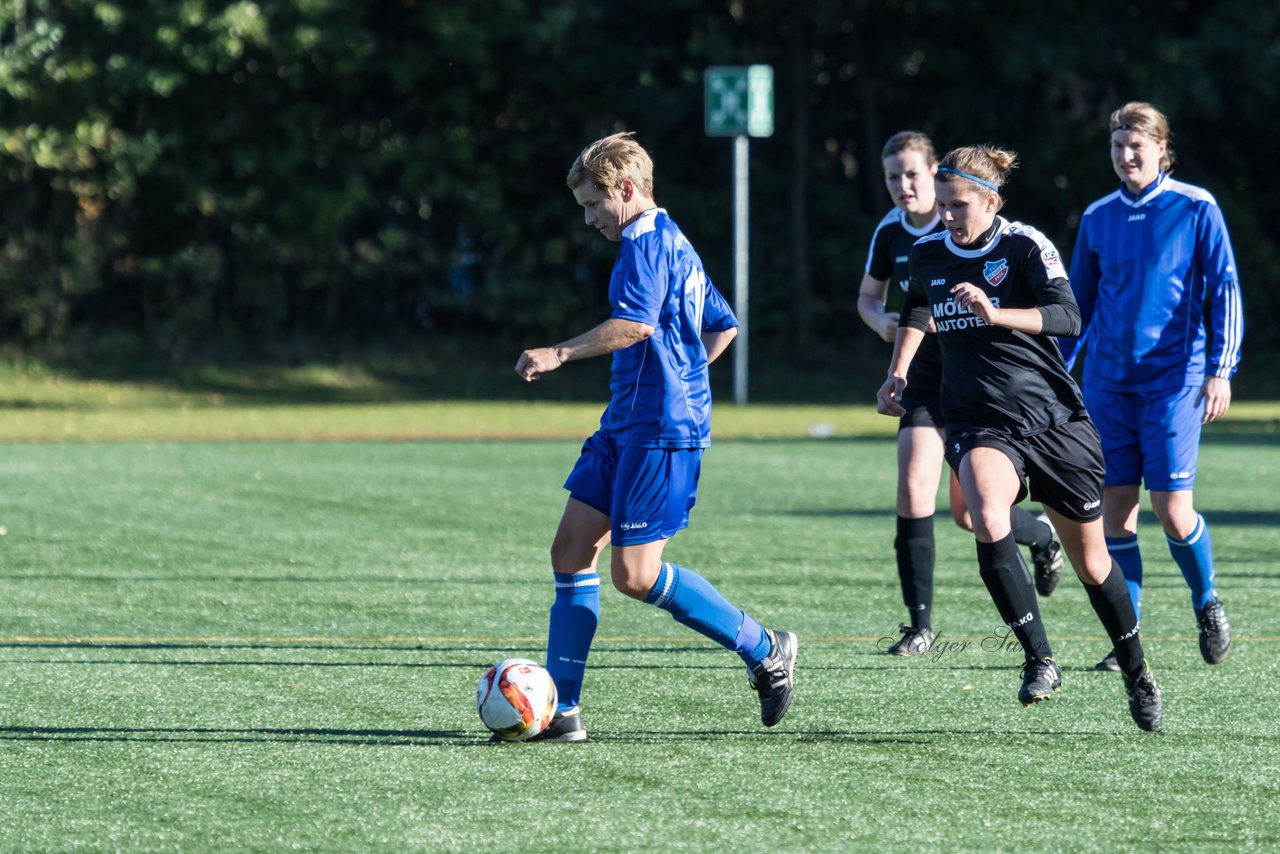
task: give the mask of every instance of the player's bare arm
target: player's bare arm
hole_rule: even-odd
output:
[[[709,363],[714,362],[728,347],[736,337],[738,332],[737,326],[726,330],[713,332],[709,331],[702,333],[701,339],[706,350]]]
[[[1204,402],[1204,411],[1202,423],[1210,423],[1224,416],[1229,408],[1231,400],[1231,385],[1229,380],[1219,377],[1212,376],[1207,379],[1202,387],[1200,395]]]
[[[904,415],[906,410],[901,406],[902,396],[907,384],[907,375],[910,365],[924,338],[925,332],[909,327],[898,327],[893,355],[891,359],[887,378],[877,394],[877,413],[897,417]]]
[[[868,274],[864,274],[860,287],[857,306],[859,314],[865,324],[885,341],[891,343],[895,341],[899,317],[899,313],[886,311],[887,292],[888,284],[887,280],[879,280]]]
[[[655,328],[645,323],[615,318],[611,318],[598,326],[574,338],[551,347],[537,348],[525,350],[518,359],[514,371],[527,381],[534,381],[544,374],[556,370],[566,362],[589,358],[614,352],[645,340],[653,334]]]

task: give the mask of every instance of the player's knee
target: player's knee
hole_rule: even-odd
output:
[[[1078,579],[1083,583],[1090,586],[1095,586],[1103,584],[1111,574],[1112,564],[1109,555],[1090,555],[1082,564],[1078,565],[1072,562],[1072,567]]]
[[[614,566],[611,573],[613,585],[618,591],[631,598],[644,601],[650,591],[652,583],[646,585],[638,573]]]
[[[551,564],[555,572],[562,573],[573,573],[590,570],[594,571],[596,566],[596,558],[598,553],[592,545],[574,541],[572,538],[556,537],[552,544],[550,551]]]
[[[644,601],[652,589],[660,567],[656,564],[650,566],[648,561],[641,561],[618,559],[617,551],[611,566],[611,577],[614,587],[620,592],[632,598]]]
[[[951,512],[952,519],[956,526],[965,531],[974,531],[974,524],[967,509],[961,510],[957,510],[953,508]]]
[[[1194,532],[1199,523],[1199,516],[1190,498],[1190,493],[1174,493],[1171,497],[1152,500],[1153,509],[1166,535],[1183,540]]]
[[[971,528],[978,538],[987,542],[995,542],[1003,539],[1011,533],[1010,518],[1006,515],[990,515],[983,513],[973,513],[971,517]]]

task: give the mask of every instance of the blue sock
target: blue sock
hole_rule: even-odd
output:
[[[707,580],[695,572],[672,563],[662,563],[656,582],[644,601],[670,612],[675,619],[726,648],[735,651],[749,667],[760,664],[771,651],[771,645],[761,626],[744,612],[733,605]]]
[[[1143,580],[1143,564],[1137,534],[1120,537],[1105,537],[1107,548],[1112,558],[1120,567],[1125,579],[1136,616],[1140,617],[1142,584]]]
[[[559,698],[557,710],[563,712],[578,705],[587,657],[597,626],[600,607],[600,588],[599,575],[595,572],[574,574],[555,573],[555,598],[550,610],[550,622],[546,666],[556,685]]]
[[[1211,537],[1203,517],[1197,514],[1197,524],[1192,533],[1184,540],[1167,537],[1171,555],[1181,571],[1190,589],[1193,608],[1201,611],[1215,597],[1214,584],[1214,572]]]

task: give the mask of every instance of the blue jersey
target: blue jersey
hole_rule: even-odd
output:
[[[1083,345],[1089,352],[1084,371],[1084,384],[1106,390],[1171,393],[1190,385],[1202,385],[1208,375],[1230,380],[1239,364],[1243,329],[1241,298],[1232,248],[1219,207],[1208,191],[1161,175],[1137,198],[1123,187],[1089,206],[1082,218],[1069,275],[1081,314],[1081,338],[1059,341],[1069,366]],[[1209,303],[1208,337],[1206,333],[1205,303]]]
[[[611,400],[602,417],[601,429],[612,434],[619,445],[655,448],[704,448],[710,445],[711,397],[707,354],[700,336],[705,332],[720,332],[739,326],[727,302],[707,278],[699,256],[663,208],[648,209],[623,230],[608,294],[614,318],[644,323],[656,329],[650,338],[613,353]]]

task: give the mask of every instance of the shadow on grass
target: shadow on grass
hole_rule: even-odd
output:
[[[459,745],[486,743],[487,738],[474,731],[442,730],[403,730],[312,728],[257,728],[235,729],[209,728],[123,728],[101,727],[12,727],[0,727],[0,740],[50,742],[131,742],[154,743],[308,743],[360,746],[419,746],[436,744]]]
[[[220,642],[213,640],[206,642],[177,642],[140,640],[123,642],[86,640],[34,639],[30,640],[12,640],[0,642],[0,649],[93,649],[116,650],[254,650],[329,651],[349,652],[354,651],[411,652],[427,651],[436,652],[466,652],[541,653],[543,647],[525,647],[497,641],[491,646],[472,644],[449,647],[433,643],[339,644],[316,642]],[[145,663],[167,663],[160,660]],[[112,663],[96,661],[84,663]],[[48,663],[73,663],[69,662],[43,662]]]
[[[755,514],[784,517],[850,519],[860,518],[873,519],[881,518],[891,520],[894,516],[893,508],[800,508],[780,510],[772,507],[762,506],[749,511]],[[1220,510],[1203,507],[1203,512],[1211,523],[1247,527],[1280,527],[1280,511],[1252,510]],[[1159,526],[1158,519],[1151,510],[1144,509],[1139,512],[1139,520],[1142,525]],[[945,518],[945,511],[938,510],[939,517]],[[1034,511],[1034,504],[1026,508]]]
[[[523,348],[544,345],[581,330],[559,329],[522,333],[509,328],[429,329],[395,326],[370,339],[367,333],[291,333],[254,342],[235,333],[202,336],[179,356],[133,329],[94,329],[56,351],[32,354],[18,361],[87,381],[140,383],[190,394],[216,395],[231,405],[366,403],[398,401],[512,401],[605,402],[609,394],[609,358],[599,358],[576,363],[533,384],[521,383],[512,370]],[[820,336],[806,343],[759,336],[751,343],[750,398],[753,403],[843,405],[873,403],[889,356],[881,341],[863,335],[833,340]],[[1237,400],[1274,398],[1277,389],[1273,378],[1268,375],[1241,378],[1233,385]],[[1280,419],[1259,419],[1254,422],[1228,420],[1210,425],[1205,434],[1280,432]],[[732,399],[733,374],[725,360],[711,368],[714,398],[726,403]],[[875,370],[849,372],[849,364],[876,364]]]
[[[0,741],[69,742],[113,742],[169,744],[236,743],[325,744],[339,746],[480,746],[503,749],[530,749],[515,742],[490,742],[487,735],[476,731],[442,730],[309,728],[152,728],[0,726]],[[978,729],[873,731],[701,730],[663,729],[659,731],[592,732],[588,744],[560,749],[583,750],[594,744],[639,745],[677,742],[705,742],[765,739],[817,744],[928,744],[944,738],[969,737],[1006,739],[1031,737],[1089,739],[1108,737],[1113,733],[1048,730],[995,731]]]
[[[486,657],[467,660],[439,661],[416,661],[212,660],[187,660],[120,658],[81,659],[13,658],[0,659],[0,665],[10,666],[81,667],[249,668],[390,669],[431,671],[436,670],[467,670],[479,674],[497,658],[514,656],[541,657],[541,649],[514,649],[504,645],[487,650],[470,648],[465,651],[486,653]],[[737,663],[724,659],[710,664],[662,662],[656,664],[634,663],[592,663],[593,672],[631,672],[648,671],[665,673],[686,672],[722,673],[739,670]],[[995,672],[1016,669],[1022,661],[1010,655],[1006,661],[993,652],[989,661],[981,664],[957,662],[955,653],[945,653],[937,658],[919,659],[920,665],[952,672]],[[882,673],[900,663],[886,661],[882,653],[857,653],[871,658],[878,663],[860,664],[805,664],[803,672],[864,673]],[[88,647],[107,650],[172,649],[211,649],[203,646],[154,646],[102,644]],[[611,648],[608,653],[670,653],[689,654],[689,649]],[[3,643],[0,648],[82,648],[90,645]],[[349,651],[352,647],[305,647],[309,650]],[[240,645],[229,649],[247,649]],[[282,649],[278,646],[258,648]]]
[[[550,590],[550,581],[534,577],[469,578],[420,576],[346,575],[325,577],[305,576],[267,576],[174,574],[170,575],[116,575],[30,572],[0,574],[1,581],[72,581],[117,584],[138,582],[159,583],[213,583],[352,584],[435,585],[447,584],[468,585],[493,585],[499,582],[503,587],[530,586]]]
[[[519,380],[513,369],[522,349],[532,342],[516,343],[491,336],[437,335],[425,340],[413,337],[373,346],[327,341],[285,352],[240,358],[205,359],[178,366],[154,353],[121,360],[108,354],[81,354],[75,357],[47,360],[48,369],[80,381],[142,384],[157,390],[216,398],[221,406],[311,405],[484,400],[510,401],[605,402],[609,394],[609,359],[600,359],[555,374],[550,380],[530,385]]]
[[[480,672],[494,662],[492,658],[465,661],[425,662],[399,661],[293,661],[130,659],[110,658],[96,659],[27,659],[9,658],[0,660],[0,664],[12,666],[110,666],[179,667],[349,668],[441,669],[462,669]],[[660,664],[600,664],[592,662],[592,671],[697,671],[720,672],[737,669],[738,665],[726,662],[717,664],[685,664],[664,662]],[[805,671],[880,671],[885,668],[843,664],[839,665],[806,665]],[[494,651],[500,655],[509,656],[536,652],[495,646]],[[986,667],[948,665],[948,669],[982,670],[1003,669],[997,665]],[[140,647],[97,645],[101,649],[136,649]],[[677,651],[650,649],[637,650],[646,654]],[[20,644],[0,644],[0,648],[14,648]],[[338,651],[347,651],[350,647],[334,647]],[[327,648],[309,647],[313,650]],[[166,650],[175,648],[165,645]]]
[[[27,400],[6,400],[0,399],[0,410],[63,411],[88,408],[88,407],[61,402],[39,402]]]
[[[1270,419],[1235,419],[1215,423],[1205,428],[1202,437],[1203,444],[1245,446],[1264,445],[1275,449],[1280,442],[1280,420]]]
[[[111,659],[8,659],[0,662],[7,665],[102,666],[213,667],[314,668],[392,668],[415,669],[462,669],[482,671],[488,662],[420,662],[388,662],[366,661],[337,662],[331,661],[259,661],[237,660],[145,660]]]

